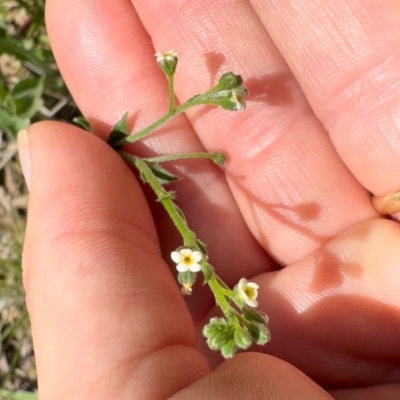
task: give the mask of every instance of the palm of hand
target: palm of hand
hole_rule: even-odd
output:
[[[398,62],[392,41],[400,27],[368,19],[358,2],[312,9],[314,3],[295,1],[290,9],[271,0],[259,0],[236,7],[223,1],[211,2],[133,1],[103,2],[97,9],[90,2],[48,1],[48,25],[55,54],[72,94],[101,137],[125,110],[133,110],[132,124],[139,129],[166,112],[166,80],[154,62],[154,49],[147,38],[149,33],[157,51],[173,48],[181,53],[176,80],[176,94],[181,101],[208,88],[220,73],[230,70],[243,76],[251,94],[247,112],[234,114],[215,109],[197,109],[180,118],[132,149],[142,155],[195,150],[224,151],[227,155],[226,176],[203,160],[174,165],[184,179],[176,185],[179,201],[194,231],[208,244],[213,263],[224,280],[233,285],[244,275],[261,285],[260,308],[269,314],[272,340],[265,348],[256,349],[290,362],[321,385],[338,389],[333,394],[339,399],[354,399],[381,389],[360,392],[339,388],[378,385],[398,381],[400,320],[397,264],[400,233],[397,222],[381,219],[370,204],[369,193],[384,194],[400,185],[392,171],[398,164],[399,133],[396,124]],[[153,279],[154,295],[167,305],[148,309],[140,318],[144,325],[160,315],[166,334],[162,339],[156,331],[151,340],[156,349],[172,344],[193,344],[193,331],[175,288],[159,258],[154,230],[139,189],[107,148],[96,142],[93,146],[119,170],[120,177],[112,189],[116,193],[128,192],[118,207],[119,228],[137,248],[134,257],[158,264],[163,270],[156,279],[143,265],[143,274]],[[203,378],[176,396],[193,395],[202,384],[209,386],[211,398],[225,399],[213,382],[223,382],[225,372],[230,374],[229,386],[242,393],[235,376],[245,364],[253,376],[264,373],[262,385],[254,381],[254,391],[282,379],[271,370],[292,371],[291,390],[306,398],[328,398],[298,372],[274,359],[249,353],[226,363],[208,378]],[[199,287],[188,301],[190,311],[199,328],[214,310],[206,289]],[[156,218],[161,247],[166,256],[180,244],[167,219]],[[208,372],[199,353],[189,363],[183,351],[177,357],[183,366],[187,362],[195,372],[177,385],[180,389]],[[132,306],[130,289],[124,289],[112,303]],[[125,340],[145,340],[141,332],[124,327]],[[137,273],[124,266],[124,278],[135,286]],[[362,28],[380,32],[376,39],[365,35]],[[135,203],[137,210],[128,218],[128,200]],[[222,361],[203,349],[212,364]],[[383,78],[385,90],[374,85]],[[104,299],[106,311],[116,312]],[[115,282],[114,290],[121,284],[113,271]],[[379,48],[379,60],[370,55]],[[380,387],[384,391],[397,390],[391,386]],[[350,8],[360,19],[351,19]],[[146,355],[155,350],[148,343]],[[130,359],[142,353],[135,349]],[[158,286],[167,279],[164,290]],[[67,36],[70,48],[64,49]],[[178,339],[170,339],[179,330]],[[138,315],[130,317],[136,323]]]

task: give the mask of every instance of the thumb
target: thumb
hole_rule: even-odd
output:
[[[52,122],[43,122],[30,127],[29,132],[22,132],[19,138],[21,161],[30,190],[29,210],[23,259],[24,275],[28,309],[30,314],[39,381],[39,392],[41,400],[52,399],[166,398],[208,372],[208,366],[196,348],[193,325],[177,285],[161,257],[153,221],[140,187],[129,169],[115,152],[95,136],[68,125]]]

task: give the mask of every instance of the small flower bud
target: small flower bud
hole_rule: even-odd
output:
[[[232,342],[235,344],[234,339],[234,334],[235,328],[231,322],[229,322],[223,318],[214,317],[210,321],[203,329],[203,334],[206,338],[209,347],[214,350],[221,350],[227,343]]]
[[[234,338],[236,345],[240,348],[245,350],[249,348],[251,346],[252,342],[252,338],[249,332],[245,328],[241,327],[236,329],[234,334]]]
[[[236,87],[241,85],[243,81],[240,75],[235,75],[231,72],[228,72],[223,74],[220,78],[218,83],[217,86],[220,90],[230,90]]]
[[[248,330],[254,341],[259,345],[263,345],[269,341],[270,339],[270,332],[265,326],[258,324],[255,323],[248,326]]]
[[[226,161],[226,157],[223,153],[219,152],[215,152],[213,156],[214,156],[213,159],[214,163],[220,166],[222,166],[224,165]]]
[[[176,68],[178,60],[178,55],[179,55],[176,51],[170,50],[166,52],[157,52],[155,55],[158,64],[167,76],[171,76],[174,75]]]
[[[235,111],[241,111],[245,110],[246,106],[246,101],[245,103],[248,93],[247,88],[241,86],[231,90],[229,96],[227,100],[222,106],[224,109]]]
[[[236,353],[237,352],[237,348],[236,344],[234,340],[231,340],[226,343],[226,344],[222,346],[221,351],[222,356],[226,359],[232,358]]]

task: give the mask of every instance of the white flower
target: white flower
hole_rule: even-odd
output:
[[[236,108],[236,110],[240,111],[245,110],[246,106],[246,102],[245,101],[247,97],[247,92],[244,88],[240,88],[235,90],[234,88],[232,91],[232,100],[234,101]]]
[[[178,55],[179,55],[176,51],[172,50],[170,50],[166,52],[157,52],[155,55],[156,59],[158,63],[163,63],[166,61],[174,62],[175,61],[178,59]]]
[[[177,265],[176,267],[179,272],[183,272],[188,271],[197,272],[201,270],[201,265],[200,267],[199,261],[201,261],[203,257],[202,253],[198,251],[193,251],[190,249],[185,248],[178,251],[174,251],[170,254],[172,259]]]
[[[258,295],[258,291],[259,287],[260,286],[255,283],[251,282],[248,282],[245,278],[241,278],[238,284],[238,290],[241,295],[245,301],[246,304],[251,307],[256,307],[258,306],[258,302],[256,299]]]

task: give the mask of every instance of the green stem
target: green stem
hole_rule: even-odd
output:
[[[179,114],[192,107],[197,106],[203,104],[210,104],[204,99],[203,95],[199,95],[192,98],[183,103],[172,110],[147,127],[140,131],[116,142],[113,144],[117,147],[123,146],[130,143],[133,143],[145,137],[151,133],[160,126]]]
[[[173,113],[175,107],[174,106],[175,101],[174,94],[174,75],[167,75],[168,81],[169,99],[169,114]]]
[[[222,290],[218,281],[220,279],[215,273],[208,281],[207,283],[209,286],[214,295],[217,304],[218,304],[221,309],[223,313],[227,318],[231,318],[235,311],[230,304]]]
[[[168,113],[162,117],[144,129],[138,132],[118,141],[115,144],[117,147],[126,145],[126,144],[135,142],[141,139],[149,134],[176,115],[175,113]]]
[[[142,160],[147,162],[154,163],[158,163],[178,160],[183,159],[199,158],[206,159],[210,159],[214,161],[215,161],[217,154],[218,156],[222,153],[217,153],[195,152],[190,152],[186,153],[182,153],[156,157],[143,158]]]
[[[162,203],[164,207],[183,239],[185,246],[192,247],[196,247],[196,235],[188,226],[185,218],[180,210],[173,201],[172,193],[165,190],[159,182],[145,161],[141,159],[123,152],[119,152],[123,159],[134,165],[139,171],[143,178],[151,187],[156,195],[158,200]]]
[[[145,182],[148,183],[154,192],[159,202],[161,202],[183,239],[184,245],[189,247],[196,248],[199,252],[201,250],[196,241],[196,235],[188,226],[185,218],[180,209],[174,204],[172,193],[165,190],[163,186],[159,182],[145,160],[134,156],[124,152],[119,152],[122,158],[137,168]],[[223,313],[228,319],[232,319],[236,313],[230,304],[227,298],[231,295],[232,292],[229,288],[214,272],[207,282],[214,295],[216,301]]]

